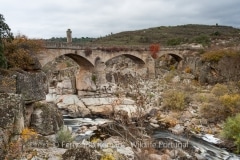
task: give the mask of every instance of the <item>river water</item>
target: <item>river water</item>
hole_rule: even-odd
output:
[[[172,142],[176,142],[176,144],[184,144],[196,151],[197,150],[201,156],[205,157],[205,159],[210,160],[240,160],[240,156],[234,154],[226,151],[225,149],[221,148],[220,148],[209,142],[204,140],[203,139],[193,135],[192,136],[176,135],[172,133],[169,131],[161,129],[154,130],[153,134],[152,135],[155,140],[159,142],[163,140],[171,140]],[[65,125],[73,129],[71,130],[76,133],[76,132],[80,127],[85,126],[95,126],[102,125],[102,124],[110,122],[111,121],[107,119],[95,118],[97,119],[85,118],[70,118],[66,116],[64,116],[64,121]],[[87,139],[92,135],[94,134],[93,131],[88,130],[84,133],[78,134],[77,139],[78,140]],[[164,145],[162,142],[162,147],[164,147]],[[181,146],[183,149],[184,150],[184,146]]]
[[[193,135],[192,136],[188,136],[176,135],[168,131],[164,130],[154,131],[153,137],[158,140],[161,139],[170,139],[177,142],[186,143],[190,146],[194,147],[195,149],[200,151],[201,155],[204,157],[208,160],[240,160],[240,156],[238,156],[232,153],[227,152],[227,151],[212,144],[200,138]]]

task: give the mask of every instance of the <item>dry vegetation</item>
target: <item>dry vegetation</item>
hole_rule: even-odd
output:
[[[212,88],[211,93],[205,93],[197,94],[198,99],[197,97],[196,99],[203,103],[200,109],[201,115],[211,121],[225,120],[228,116],[233,116],[240,112],[240,94],[236,91],[231,91],[228,89],[232,87],[229,86],[231,85],[217,84]]]
[[[203,54],[202,55],[202,60],[205,61],[212,62],[216,62],[220,61],[223,57],[240,57],[240,51],[236,50],[226,50],[222,49],[220,50],[215,50],[207,52]]]
[[[5,43],[5,47],[4,54],[7,60],[8,66],[10,68],[20,68],[25,70],[26,69],[30,66],[35,63],[33,58],[32,56],[45,48],[44,47],[43,41],[39,40],[31,40],[27,38],[28,37],[21,35],[19,35],[15,37],[15,39],[11,42],[7,42]]]

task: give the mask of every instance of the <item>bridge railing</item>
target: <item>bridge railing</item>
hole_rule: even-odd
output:
[[[87,45],[80,43],[76,43],[58,42],[45,42],[45,47],[49,49],[58,49],[56,48],[63,49],[79,49],[83,50],[87,47],[92,48],[90,49],[95,50],[101,48],[114,48],[112,47],[121,48],[126,48],[135,50],[137,49],[141,49],[147,51],[149,50],[149,45],[125,45],[113,46],[107,45],[109,46],[99,45]],[[168,47],[162,46],[164,47],[160,47],[160,50],[166,51],[169,50],[199,50],[203,48],[198,48],[190,46],[166,46]]]
[[[74,43],[60,42],[45,42],[45,47],[48,48],[76,48],[79,49],[87,47],[86,46],[82,44],[78,43]]]

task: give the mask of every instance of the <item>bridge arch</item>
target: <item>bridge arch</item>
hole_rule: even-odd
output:
[[[69,52],[61,52],[51,53],[51,51],[47,52],[46,52],[38,55],[38,59],[42,67],[43,67],[48,64],[48,63],[53,61],[59,57],[61,56],[65,56],[70,58],[80,66],[81,68],[90,69],[94,68],[94,64],[89,60],[85,57],[81,55],[75,53]]]
[[[177,69],[181,69],[183,64],[183,59],[184,59],[182,55],[177,52],[173,53],[175,52],[173,52],[166,51],[159,54],[159,56],[157,60],[157,66],[162,68],[162,67],[166,69],[171,69],[173,67]]]
[[[82,56],[81,55],[69,53],[70,54],[63,54],[66,56],[74,60],[80,67],[87,68],[89,69],[94,68],[94,64],[92,64],[89,60]]]
[[[168,55],[172,56],[175,60],[179,62],[183,60],[183,56],[177,53],[171,52],[164,52],[166,53],[161,53],[159,54],[159,58],[164,57],[162,56]]]
[[[120,55],[114,56],[106,60],[105,63],[106,64],[113,59],[116,58],[123,56],[124,56],[131,59],[132,60],[136,63],[140,65],[141,66],[145,65],[145,61],[137,56],[130,54],[124,53],[126,54],[122,54]]]

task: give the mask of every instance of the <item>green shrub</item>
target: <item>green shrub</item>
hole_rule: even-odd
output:
[[[7,68],[7,60],[6,60],[6,57],[1,53],[1,51],[0,51],[0,68]],[[1,47],[1,46],[0,46]],[[0,50],[1,50],[1,49]]]
[[[226,121],[223,126],[222,135],[225,138],[232,140],[234,140],[235,144],[237,147],[236,153],[240,153],[240,124],[239,126],[240,122],[240,113],[238,114],[234,117],[229,117]]]
[[[229,91],[227,86],[223,84],[217,84],[212,88],[211,93],[212,93],[217,96],[221,96],[227,94]]]
[[[169,39],[167,42],[168,47],[169,46],[174,46],[182,44],[180,43],[183,42],[183,39],[177,38],[179,39]]]
[[[180,91],[174,90],[171,90],[167,91],[167,92],[163,94],[163,104],[164,108],[167,108],[175,110],[183,110],[185,108],[186,102],[187,97],[186,97],[185,93],[184,93]]]
[[[67,127],[63,127],[57,132],[56,139],[57,143],[61,144],[64,143],[72,142],[73,141],[73,137],[71,132]]]
[[[199,36],[193,39],[195,40],[192,40],[196,43],[197,43],[201,44],[205,46],[209,45],[210,41],[211,42],[209,37],[206,35],[201,35]]]
[[[92,76],[92,80],[94,83],[95,85],[97,81],[97,77],[94,73]]]

